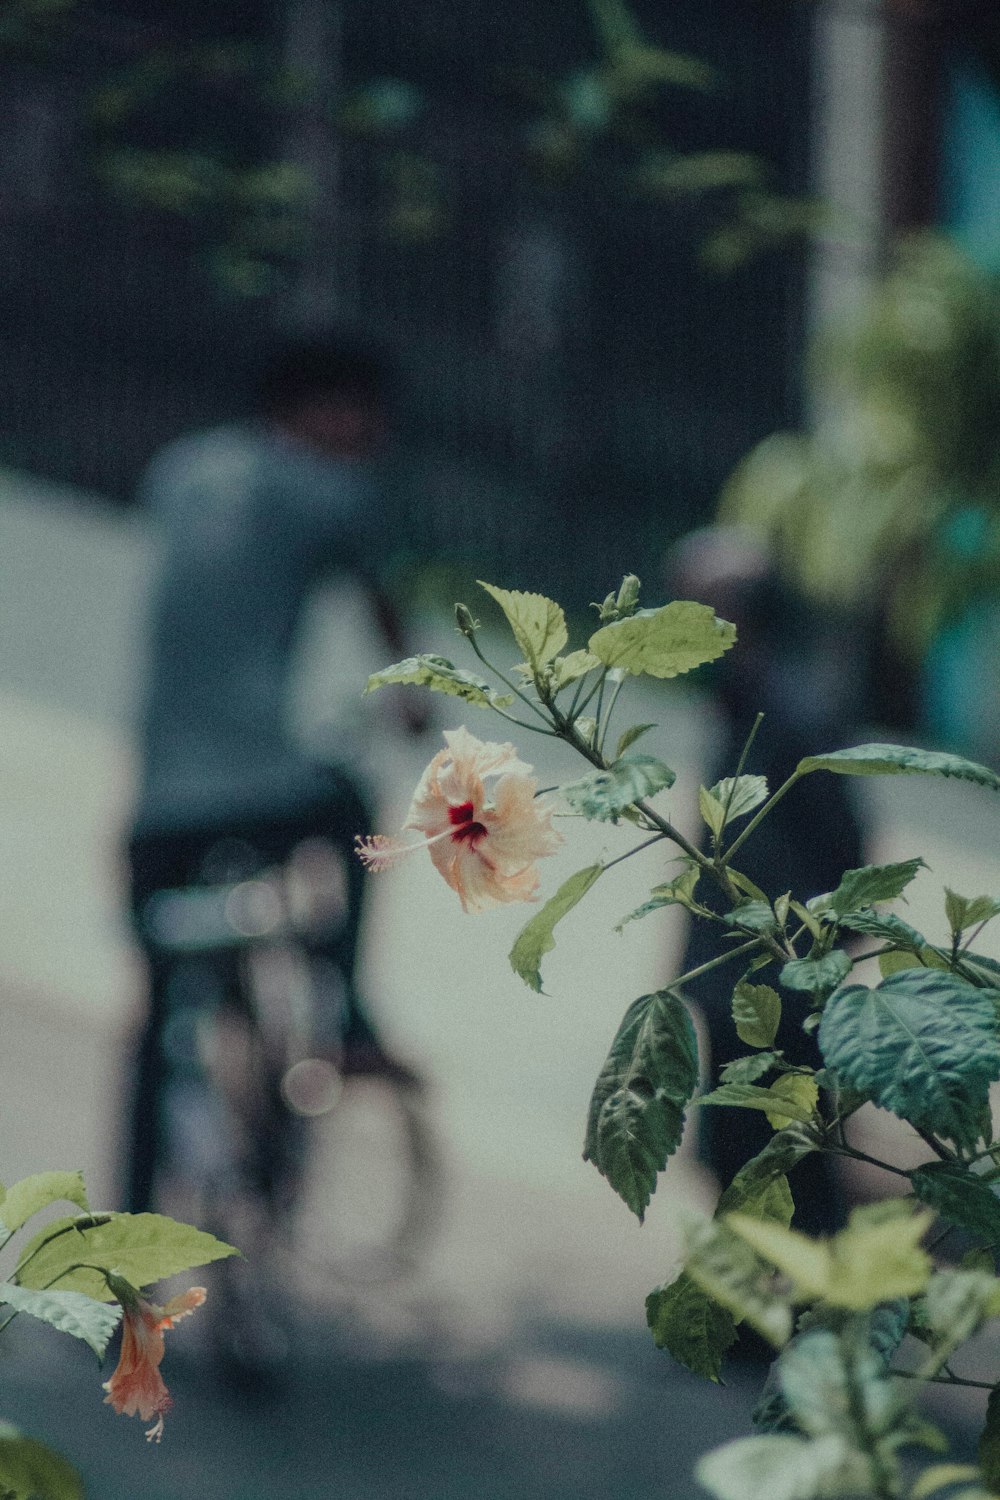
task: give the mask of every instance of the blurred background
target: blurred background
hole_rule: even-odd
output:
[[[144,1015],[144,975],[127,926],[121,847],[137,784],[135,725],[146,665],[144,623],[158,543],[134,497],[141,472],[164,441],[241,413],[255,359],[273,336],[348,321],[392,353],[398,372],[380,569],[409,614],[413,646],[459,656],[447,609],[481,577],[561,598],[576,619],[634,569],[654,604],[674,590],[684,538],[720,523],[755,541],[818,645],[808,664],[774,657],[809,694],[840,651],[831,729],[911,737],[1000,763],[1000,303],[1000,15],[991,0],[625,0],[367,0],[4,0],[0,15],[0,579],[0,969],[5,1181],[54,1164],[85,1168],[95,1204],[120,1202],[120,1117],[131,1046]],[[686,932],[670,919],[610,931],[657,877],[656,862],[627,864],[603,922],[582,920],[551,960],[544,998],[528,995],[504,960],[519,916],[463,917],[429,866],[408,865],[373,882],[364,974],[374,1010],[391,1043],[425,1071],[443,1163],[439,1232],[409,1278],[373,1289],[302,1275],[301,1354],[284,1387],[259,1407],[212,1380],[185,1325],[167,1354],[177,1404],[162,1451],[147,1456],[138,1429],[102,1408],[94,1367],[18,1330],[3,1351],[4,1413],[79,1460],[94,1497],[275,1495],[536,1497],[687,1494],[693,1456],[746,1423],[752,1385],[703,1390],[650,1344],[641,1299],[673,1272],[678,1206],[711,1203],[711,1179],[689,1152],[672,1165],[642,1230],[578,1156],[589,1091],[625,1004],[679,969]],[[348,583],[319,593],[303,630],[293,713],[304,738],[363,744],[386,830],[397,828],[436,737],[405,742],[359,686],[383,662]],[[907,919],[943,932],[942,883],[971,896],[998,888],[998,812],[975,787],[906,785],[867,790],[855,813],[871,858],[927,857]],[[728,712],[710,681],[638,694],[635,718],[659,722],[648,744],[679,771],[675,821],[695,836],[697,780],[709,777]],[[552,861],[551,883],[606,847],[597,834]],[[306,1240],[337,1210],[318,1173]],[[545,783],[568,772],[548,751],[536,757]]]

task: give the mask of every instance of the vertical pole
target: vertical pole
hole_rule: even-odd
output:
[[[342,193],[342,159],[335,122],[337,101],[342,87],[342,51],[343,35],[341,0],[291,0],[286,13],[284,51],[286,69],[302,86],[305,102],[294,116],[286,146],[288,157],[306,171],[313,187],[306,244],[297,277],[287,305],[287,321],[299,328],[316,327],[341,313],[342,268],[345,257]]]

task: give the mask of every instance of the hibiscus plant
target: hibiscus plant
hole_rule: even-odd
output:
[[[105,1401],[116,1412],[152,1422],[146,1439],[159,1442],[171,1400],[159,1368],[164,1354],[164,1332],[205,1301],[205,1289],[195,1286],[159,1305],[143,1295],[143,1290],[158,1281],[239,1252],[204,1231],[160,1215],[92,1211],[81,1174],[70,1171],[50,1171],[30,1176],[0,1191],[0,1247],[10,1246],[10,1270],[0,1283],[1,1329],[22,1313],[86,1343],[100,1362],[121,1323],[120,1355],[116,1369],[104,1385]],[[80,1500],[84,1491],[73,1466],[37,1440],[0,1421],[0,1495],[5,1500]],[[74,1210],[52,1219],[51,1210],[60,1203]]]
[[[538,861],[562,842],[555,816],[597,821],[628,846],[572,874],[539,908],[514,942],[509,962],[536,992],[557,925],[623,858],[658,843],[674,862],[632,919],[678,904],[716,936],[714,957],[628,1005],[593,1090],[583,1152],[640,1221],[667,1161],[681,1143],[688,1106],[761,1112],[774,1134],[723,1188],[714,1217],[686,1225],[684,1264],[646,1299],[647,1318],[657,1344],[695,1373],[717,1382],[743,1327],[773,1346],[776,1356],[755,1414],[755,1432],[702,1457],[696,1473],[717,1500],[805,1500],[827,1495],[919,1500],[941,1490],[972,1500],[1000,1493],[1000,1384],[962,1372],[962,1346],[1000,1313],[995,1255],[1000,1246],[1000,1143],[990,1110],[989,1086],[1000,1077],[1000,964],[971,950],[982,927],[1000,913],[1000,899],[944,894],[949,941],[938,945],[887,908],[917,875],[920,859],[845,871],[836,889],[819,896],[761,889],[740,870],[742,848],[792,786],[806,776],[952,776],[997,792],[1000,775],[961,757],[877,742],[811,754],[775,789],[739,765],[698,798],[706,839],[698,845],[676,828],[656,800],[676,779],[667,763],[632,748],[650,725],[627,726],[611,738],[612,717],[628,677],[673,678],[718,658],[734,644],[736,631],[706,604],[684,601],[640,610],[638,580],[631,576],[599,608],[598,628],[573,651],[562,607],[543,596],[483,585],[507,619],[521,662],[507,671],[492,665],[470,609],[457,605],[457,624],[489,678],[436,655],[415,656],[370,677],[368,691],[392,683],[419,684],[561,741],[587,763],[586,773],[543,795],[512,745],[478,740],[464,728],[449,731],[416,790],[402,837],[363,840],[358,853],[375,870],[423,847],[468,911],[539,897]],[[820,1153],[874,1162],[894,1175],[901,1196],[854,1209],[835,1234],[814,1238],[793,1226],[795,1172]],[[717,1085],[701,1093],[698,1048],[684,987],[703,972],[722,968],[733,976],[731,1013],[746,1054],[724,1064]],[[942,1434],[917,1412],[919,1399],[933,1381],[987,1394],[977,1464],[948,1462]],[[916,1166],[871,1157],[856,1144],[856,1112],[868,1102],[908,1123],[924,1161]],[[775,1042],[783,1010],[802,1024],[809,1063],[792,1063]],[[876,983],[860,982],[852,972],[865,959],[878,964]]]

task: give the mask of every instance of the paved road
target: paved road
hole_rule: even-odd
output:
[[[750,1395],[740,1382],[723,1394],[698,1385],[652,1350],[642,1326],[642,1297],[673,1265],[679,1213],[707,1203],[706,1185],[687,1156],[674,1162],[641,1230],[578,1153],[588,1092],[624,1005],[664,977],[682,936],[672,921],[637,923],[623,939],[608,931],[641,898],[660,866],[647,855],[622,865],[588,908],[570,918],[547,965],[546,996],[532,996],[509,971],[504,957],[521,918],[510,910],[469,918],[423,860],[373,879],[366,984],[387,1036],[425,1069],[446,1167],[439,1233],[415,1276],[388,1287],[357,1289],[317,1275],[305,1279],[289,1384],[264,1402],[206,1381],[194,1319],[172,1335],[167,1367],[177,1402],[161,1450],[147,1452],[138,1426],[102,1408],[94,1363],[56,1339],[15,1337],[1,1354],[4,1414],[58,1443],[83,1464],[92,1500],[345,1496],[345,1500],[515,1500],[689,1495],[692,1456],[746,1423]],[[139,674],[136,622],[151,559],[146,538],[134,524],[0,475],[0,719],[0,821],[8,878],[0,887],[0,987],[4,1002],[0,1081],[5,1102],[3,1178],[52,1165],[83,1166],[96,1204],[115,1206],[118,1096],[131,1034],[142,1013],[141,979],[123,929],[115,840],[129,802],[133,768],[128,723]],[[1000,886],[996,810],[974,788],[896,785],[876,792],[877,851],[888,858],[928,852],[934,875],[920,876],[909,916],[939,928],[937,889],[945,882],[971,894]],[[361,737],[374,744],[386,829],[396,826],[429,749],[390,738],[375,699],[358,708],[356,685],[378,661],[357,622],[356,600],[339,593],[315,612],[298,702],[304,729],[317,737],[348,708]],[[690,696],[664,693],[644,701],[637,717],[661,721],[652,742],[692,787],[710,720]],[[304,1245],[322,1245],[344,1217],[321,1172],[301,1225]],[[621,838],[617,830],[586,830],[547,869],[547,887]],[[357,640],[356,660],[338,666],[328,648],[336,612]],[[446,621],[426,620],[426,646],[439,649],[451,637]],[[693,799],[676,794],[671,816],[692,830]],[[545,754],[538,765],[545,780],[566,772]]]

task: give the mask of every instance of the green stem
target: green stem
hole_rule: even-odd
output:
[[[759,938],[737,946],[691,970],[682,975],[667,987],[671,989],[679,988],[685,984],[719,967],[734,958],[759,948]]]
[[[729,863],[734,856],[767,815],[772,811],[774,807],[801,778],[802,774],[797,768],[759,810],[724,854],[725,863]]]
[[[843,1156],[855,1160],[861,1161],[903,1177],[909,1178],[909,1172],[883,1161],[847,1144],[843,1144],[829,1145],[824,1148],[830,1153]]]
[[[481,662],[532,712],[546,724],[546,732],[552,735],[551,720],[540,706],[525,695],[508,677],[491,663],[482,652],[474,635],[469,635],[469,640],[474,652]]]
[[[737,789],[738,781],[743,772],[744,767],[754,740],[765,715],[759,711],[748,735],[741,752],[734,775],[731,780],[731,786],[725,803],[722,823],[724,828],[728,820],[730,808]]]
[[[603,867],[604,871],[642,851],[664,840],[666,836],[658,832],[655,836],[633,847],[624,853],[608,861]]]
[[[608,732],[617,701],[623,687],[625,679],[624,674],[615,684],[605,716],[603,730],[600,734],[599,752],[603,755]]]

